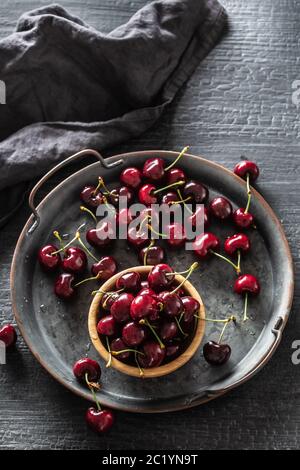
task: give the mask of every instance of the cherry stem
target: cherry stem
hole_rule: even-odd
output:
[[[111,351],[111,353],[113,356],[117,356],[123,353],[129,352],[133,352],[137,354],[139,354],[143,356],[145,355],[145,354],[141,352],[136,350],[137,349],[133,349],[127,348],[129,349],[125,349],[117,351]]]
[[[177,193],[181,201],[182,203],[183,201],[184,206],[191,215],[193,215],[193,211],[188,207],[185,201],[182,196],[180,189],[178,187],[177,192]]]
[[[146,215],[142,220],[140,224],[139,223],[139,228],[137,232],[136,231],[137,235],[140,235],[142,232],[143,227],[146,221],[147,222],[150,218],[151,220],[151,216],[150,215]]]
[[[158,236],[167,238],[167,235],[163,233],[157,231],[149,224],[147,224],[147,228],[152,232]]]
[[[157,189],[154,191],[153,190],[153,194],[156,194],[165,190],[185,184],[185,181],[181,180],[182,181],[175,182],[164,187]]]
[[[137,351],[135,351],[135,361],[137,365],[139,370],[140,376],[143,376],[144,374],[144,372],[139,363],[137,355]]]
[[[58,250],[52,253],[52,255],[57,254],[61,252],[66,250],[74,241],[78,240],[78,235],[81,228],[85,226],[85,223],[84,223],[80,225],[77,230],[76,233],[75,237],[68,242],[68,243]],[[55,235],[55,232],[57,232],[58,236],[60,237],[57,231],[54,232],[53,232],[56,237],[57,235]]]
[[[230,317],[226,319],[218,319],[202,318],[196,315],[194,315],[196,318],[201,320],[204,321],[218,323],[228,323],[230,321],[236,321],[236,318],[233,316]]]
[[[246,292],[245,295],[244,309],[243,320],[244,322],[250,319],[249,318],[247,315],[248,303],[248,292]]]
[[[94,197],[96,195],[98,191],[101,187],[103,185],[103,181],[102,177],[99,177],[98,179],[98,183],[94,191],[92,193]]]
[[[184,332],[180,324],[181,317],[178,321],[178,319],[175,315],[175,320],[178,328],[181,333],[185,338],[186,336],[187,338],[188,334]]]
[[[99,189],[102,185],[103,187],[108,194],[110,195],[111,193],[110,191],[105,184],[103,178],[101,177],[99,177],[99,185],[98,183]]]
[[[99,278],[102,273],[102,271],[99,271],[97,275],[92,277],[87,278],[83,280],[82,280],[74,285],[74,287],[77,287],[82,284],[86,282],[99,279]]]
[[[238,254],[237,259],[237,273],[239,274],[241,271],[240,264],[241,266],[241,251],[239,250],[238,249],[237,256]]]
[[[98,293],[105,294],[109,294],[106,300],[105,299],[105,304],[106,302],[110,296],[116,293],[118,293],[124,291],[124,288],[123,288],[121,289],[120,289],[116,291],[104,291],[100,289],[98,290],[92,291],[92,293],[90,294],[94,295]]]
[[[147,258],[149,250],[155,245],[155,241],[153,240],[152,239],[148,247],[146,248],[143,259],[143,263],[146,267],[147,263]]]
[[[238,265],[234,264],[231,260],[224,256],[219,253],[215,252],[214,250],[210,250],[211,253],[223,260],[230,264],[235,270],[238,275],[240,273],[240,269]]]
[[[167,171],[172,168],[189,149],[191,147],[187,146],[182,149],[182,150],[173,162],[163,170]]]
[[[189,269],[186,277],[174,290],[170,292],[172,294],[176,293],[183,285],[189,278],[194,271],[198,268],[199,264],[198,262],[194,262]],[[174,273],[175,275],[180,273]]]
[[[106,340],[107,348],[109,353],[109,357],[108,361],[106,365],[106,368],[109,368],[111,366],[112,356],[111,350],[108,338],[106,335]]]
[[[99,261],[91,252],[83,242],[80,236],[79,232],[77,232],[77,239],[79,243],[86,252],[91,258],[97,262]]]
[[[87,213],[92,217],[95,222],[96,223],[97,223],[97,219],[93,212],[84,206],[80,206],[80,210]]]
[[[236,320],[234,316],[232,316],[228,318],[224,323],[225,323],[220,335],[218,342],[218,344],[220,344],[224,335],[226,329],[228,324],[233,321],[234,323]]]
[[[60,245],[60,248],[64,249],[64,246],[63,241],[58,231],[54,231],[53,234],[59,241]]]
[[[185,202],[186,202],[192,199],[191,196],[188,197],[184,199],[180,199],[179,201],[171,201],[171,205],[177,205],[182,203],[185,204]]]
[[[247,192],[248,198],[246,207],[244,213],[247,214],[249,210],[250,206],[252,193],[251,194],[250,180],[250,176],[248,172],[247,175]]]
[[[88,377],[88,373],[85,374],[85,379],[88,387],[92,393],[93,397],[94,400],[96,404],[99,411],[101,411],[101,407],[97,397],[94,389],[94,385],[89,381]]]
[[[148,326],[151,331],[158,342],[162,350],[163,348],[164,350],[165,346],[162,342],[160,338],[153,327],[152,326],[149,322],[147,318],[146,318],[139,321],[139,324]]]

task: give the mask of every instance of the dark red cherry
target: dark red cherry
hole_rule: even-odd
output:
[[[137,295],[131,304],[130,309],[130,316],[134,321],[138,321],[142,319],[147,317],[156,318],[159,312],[159,307],[157,299],[147,294],[142,295]]]
[[[178,333],[178,329],[177,325],[175,321],[165,321],[161,326],[159,331],[159,335],[162,341],[168,341],[173,339]]]
[[[240,233],[238,233],[226,239],[225,243],[224,244],[224,249],[227,254],[232,255],[238,251],[239,250],[243,251],[244,252],[248,252],[250,249],[250,241],[246,234]]]
[[[258,279],[254,276],[250,274],[244,274],[239,276],[236,280],[234,284],[234,290],[237,294],[242,295],[246,293],[250,293],[254,295],[258,295],[260,291],[260,285]]]
[[[133,295],[129,293],[121,293],[118,297],[113,303],[110,310],[111,314],[117,322],[122,323],[124,323],[130,319],[130,306],[134,299]]]
[[[17,334],[15,329],[12,325],[8,324],[3,326],[0,329],[0,340],[4,343],[6,348],[10,348],[14,346],[17,340]]]
[[[164,162],[162,159],[158,158],[152,158],[145,161],[142,172],[144,178],[154,182],[160,181],[163,178],[164,174]]]
[[[174,222],[166,227],[166,233],[168,234],[168,238],[166,238],[166,241],[171,248],[178,248],[182,247],[185,243],[187,238],[185,230],[182,224],[177,222]]]
[[[114,292],[116,293],[108,293],[104,294],[101,300],[101,307],[106,311],[110,311],[111,307],[114,302],[119,296],[121,294]]]
[[[192,198],[191,202],[194,202],[198,204],[204,203],[207,201],[209,193],[207,188],[205,186],[198,182],[193,180],[189,180],[185,185],[183,189],[183,193],[185,197],[185,198],[190,197]]]
[[[170,191],[166,193],[162,196],[161,203],[163,204],[167,204],[168,206],[172,206],[173,204],[171,203],[179,201],[179,197],[178,194],[172,191]]]
[[[149,239],[148,228],[144,226],[143,227],[140,231],[137,227],[131,227],[128,229],[127,236],[127,241],[136,248],[138,249],[148,244],[149,246]]]
[[[109,200],[112,204],[116,206],[120,204],[119,203],[120,197],[124,198],[124,201],[129,205],[131,202],[134,196],[133,192],[129,187],[125,186],[121,186],[121,187],[111,190],[109,194]]]
[[[196,227],[197,224],[199,224],[199,228],[201,229],[201,225],[203,225],[202,230],[207,228],[209,224],[209,212],[207,208],[202,205],[199,205],[193,214],[188,218],[189,222],[192,226],[192,227]]]
[[[239,208],[233,212],[233,220],[236,225],[241,228],[247,229],[254,225],[254,218],[252,214],[248,212],[245,212],[245,209],[241,208]]]
[[[86,421],[89,426],[94,432],[102,434],[106,432],[113,426],[114,422],[114,416],[111,410],[102,409],[104,410],[99,410],[91,406],[87,411],[86,416]]]
[[[203,354],[205,359],[208,363],[212,365],[219,366],[224,364],[229,360],[231,353],[231,349],[229,345],[225,344],[220,344],[213,341],[210,341],[204,345],[203,350]]]
[[[259,169],[257,165],[254,162],[246,160],[243,160],[235,165],[234,169],[234,173],[244,179],[248,178],[247,177],[247,174],[249,174],[250,181],[254,182],[258,177],[259,175]]]
[[[123,226],[129,225],[133,220],[133,217],[131,212],[130,209],[126,208],[123,208],[118,212],[117,217],[117,224]]]
[[[158,199],[156,195],[152,193],[157,189],[154,185],[150,184],[144,184],[139,190],[138,196],[139,200],[140,203],[149,206],[153,204],[157,203]]]
[[[152,268],[148,276],[149,287],[155,291],[155,292],[159,292],[166,289],[171,285],[174,280],[174,271],[169,265],[165,264],[158,264]]]
[[[115,338],[111,343],[110,347],[112,352],[117,352],[126,350],[128,347],[121,338]],[[129,350],[121,353],[116,355],[117,359],[121,360],[125,360],[129,358],[130,354]]]
[[[56,279],[54,286],[54,291],[57,296],[65,300],[67,300],[71,298],[75,295],[75,290],[73,286],[74,279],[75,279],[73,274],[69,273],[61,273]]]
[[[77,274],[82,272],[86,269],[87,263],[87,257],[85,253],[81,248],[75,247],[70,247],[65,250],[64,255],[62,262],[62,267],[64,271]]]
[[[87,206],[91,208],[95,208],[97,207],[104,202],[103,194],[99,191],[93,186],[85,186],[81,192],[80,195],[81,201]]]
[[[219,250],[220,246],[220,242],[217,236],[210,232],[203,232],[203,233],[197,236],[193,244],[193,248],[196,254],[201,258],[207,258],[210,254],[210,250],[217,251]]]
[[[154,246],[142,248],[139,253],[139,260],[141,264],[144,264],[144,260],[146,265],[154,265],[162,263],[165,257],[164,249],[160,246],[154,245]]]
[[[153,290],[148,287],[142,287],[140,291],[139,290],[138,295],[149,295],[155,298],[157,297],[157,294],[153,291],[155,290]]]
[[[117,328],[116,322],[113,316],[112,315],[108,315],[100,319],[97,325],[97,331],[99,335],[113,336],[116,334]]]
[[[87,377],[90,382],[98,382],[100,378],[101,374],[101,370],[100,365],[96,361],[89,358],[82,358],[75,363],[73,367],[73,373],[76,378],[81,382],[86,384],[86,375],[87,373]]]
[[[106,246],[111,243],[111,242],[115,237],[115,231],[111,222],[108,222],[104,221],[99,224],[97,228],[93,228],[87,231],[86,235],[86,239],[88,243],[97,248],[101,248]]]
[[[139,273],[134,271],[130,271],[123,274],[117,279],[116,284],[116,290],[123,289],[127,291],[135,293],[139,291],[141,287],[141,278]]]
[[[144,327],[141,325],[137,324],[134,322],[129,322],[123,327],[122,334],[122,339],[125,343],[126,345],[134,347],[139,345],[143,342],[146,337],[146,333]]]
[[[178,354],[180,348],[179,344],[170,344],[166,346],[166,357],[173,357]]]
[[[182,313],[183,311],[183,305],[181,297],[175,293],[165,291],[159,294],[159,300],[162,302],[163,306],[163,311],[166,316],[173,317],[178,315]]]
[[[188,324],[192,322],[194,320],[195,316],[199,314],[200,305],[198,301],[192,297],[190,296],[183,296],[185,297],[181,297],[181,299],[183,306],[184,313],[183,318],[184,323]]]
[[[60,266],[61,262],[61,258],[59,253],[58,253],[54,255],[52,253],[56,252],[59,249],[54,245],[50,244],[41,248],[38,253],[38,258],[40,263],[42,267],[48,271],[54,271]]]
[[[149,284],[147,280],[145,280],[141,282],[141,286],[142,290],[144,288],[149,288]]]
[[[167,185],[175,183],[179,181],[186,181],[186,177],[185,173],[182,169],[174,167],[172,168],[166,172],[166,179]]]
[[[111,256],[105,256],[102,258],[97,262],[92,265],[91,270],[91,271],[94,276],[98,276],[98,279],[104,281],[108,279],[114,275],[116,273],[117,269],[117,265],[115,259]]]
[[[157,342],[150,340],[146,342],[145,343],[142,348],[142,352],[144,353],[144,356],[140,355],[139,358],[139,362],[141,366],[141,367],[146,368],[156,367],[160,366],[163,361],[165,357],[166,351],[165,353],[165,348],[163,349]]]
[[[228,219],[232,214],[232,206],[229,200],[222,196],[214,198],[209,205],[209,209],[211,214],[218,219],[223,220]]]
[[[128,167],[121,172],[120,179],[121,183],[125,185],[125,186],[129,186],[130,188],[137,189],[140,185],[142,181],[142,175],[141,171],[137,168],[133,167]]]

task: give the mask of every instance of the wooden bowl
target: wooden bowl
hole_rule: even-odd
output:
[[[111,367],[123,373],[134,377],[143,378],[151,378],[163,376],[175,371],[189,361],[196,352],[202,340],[205,329],[205,308],[201,298],[198,292],[190,282],[187,280],[183,286],[187,294],[198,300],[200,307],[198,315],[203,321],[196,320],[196,327],[193,338],[190,343],[182,354],[168,363],[160,366],[147,369],[144,369],[144,373],[141,377],[138,367],[133,366],[126,364],[114,357],[111,360]],[[99,310],[102,298],[104,294],[98,292],[95,296],[91,304],[89,312],[88,323],[90,337],[94,346],[104,361],[108,362],[109,358],[109,353],[99,337],[96,327],[99,320]],[[102,285],[101,289],[105,292],[114,291],[116,280],[123,274],[130,271],[134,271],[140,273],[141,277],[146,277],[153,266],[139,266],[126,269],[116,274]],[[175,280],[178,284],[185,279],[180,275],[175,275]]]

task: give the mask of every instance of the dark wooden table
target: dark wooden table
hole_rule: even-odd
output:
[[[300,368],[291,363],[292,342],[300,337],[300,301],[298,283],[300,271],[299,255],[300,247],[300,199],[299,190],[300,172],[299,139],[300,128],[298,111],[292,100],[292,82],[300,78],[299,61],[300,3],[295,0],[222,0],[230,16],[230,32],[201,65],[156,126],[139,138],[109,152],[143,149],[179,149],[190,143],[193,153],[201,154],[231,169],[242,153],[258,162],[262,170],[259,188],[283,222],[294,257],[296,273],[296,287],[293,311],[280,347],[269,364],[252,380],[223,398],[192,410],[161,415],[148,416],[118,413],[116,426],[109,435],[99,438],[86,429],[83,418],[87,404],[66,390],[49,376],[36,361],[20,339],[17,351],[9,355],[7,366],[0,366],[0,448],[23,449],[286,449],[298,449],[300,437]],[[78,0],[61,0],[61,4],[98,29],[108,31],[125,21],[139,8],[148,2],[141,0],[97,0],[85,2]],[[12,318],[9,285],[9,270],[15,243],[28,214],[24,208],[7,227],[0,232],[0,322]],[[29,0],[11,0],[0,2],[0,33],[2,37],[11,33],[21,12],[50,2]]]

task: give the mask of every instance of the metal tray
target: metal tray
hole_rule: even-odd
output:
[[[171,162],[178,153],[166,151],[142,151],[114,156],[104,160],[98,153],[92,150],[82,150],[58,165],[46,175],[36,186],[30,197],[30,205],[33,211],[20,236],[16,247],[11,270],[11,290],[13,310],[20,330],[29,348],[45,369],[57,380],[73,392],[92,401],[91,393],[75,380],[72,373],[72,366],[75,361],[86,354],[96,359],[100,359],[90,343],[87,325],[87,316],[91,299],[89,293],[91,286],[82,287],[77,299],[67,304],[58,300],[53,293],[53,277],[45,275],[41,270],[37,261],[37,251],[42,245],[53,239],[51,235],[54,229],[71,236],[81,222],[89,221],[79,209],[79,192],[85,184],[95,182],[97,176],[101,174],[109,184],[117,184],[120,171],[127,166],[141,166],[144,160],[154,154]],[[259,297],[249,301],[249,312],[253,319],[233,327],[229,326],[225,338],[232,348],[232,356],[228,364],[220,368],[213,368],[203,360],[201,347],[191,361],[174,373],[162,378],[143,380],[126,376],[116,371],[103,368],[102,382],[103,386],[99,397],[103,405],[132,412],[163,412],[182,409],[198,405],[221,395],[249,379],[268,362],[278,345],[289,314],[293,295],[293,270],[290,250],[281,225],[271,208],[257,191],[253,190],[251,210],[255,216],[258,228],[249,232],[252,243],[251,253],[243,260],[244,272],[251,272],[259,277],[262,289]],[[208,317],[224,317],[233,313],[238,316],[242,314],[243,300],[231,291],[235,277],[231,268],[217,258],[202,264],[200,271],[194,274],[191,280],[203,298]],[[246,188],[245,182],[223,167],[197,156],[185,155],[180,164],[190,176],[203,182],[210,188],[210,195],[222,194],[229,198],[234,205],[245,206]],[[35,193],[46,180],[62,167],[77,159],[93,154],[99,161],[84,168],[66,179],[47,195],[35,210],[34,204]],[[110,251],[119,259],[119,269],[137,265],[137,254],[123,241],[118,241]],[[189,266],[194,258],[193,253],[183,251],[168,251],[168,262],[176,268]],[[231,223],[211,225],[211,230],[223,238],[237,231]],[[204,341],[218,337],[219,327],[214,324],[207,323]]]

